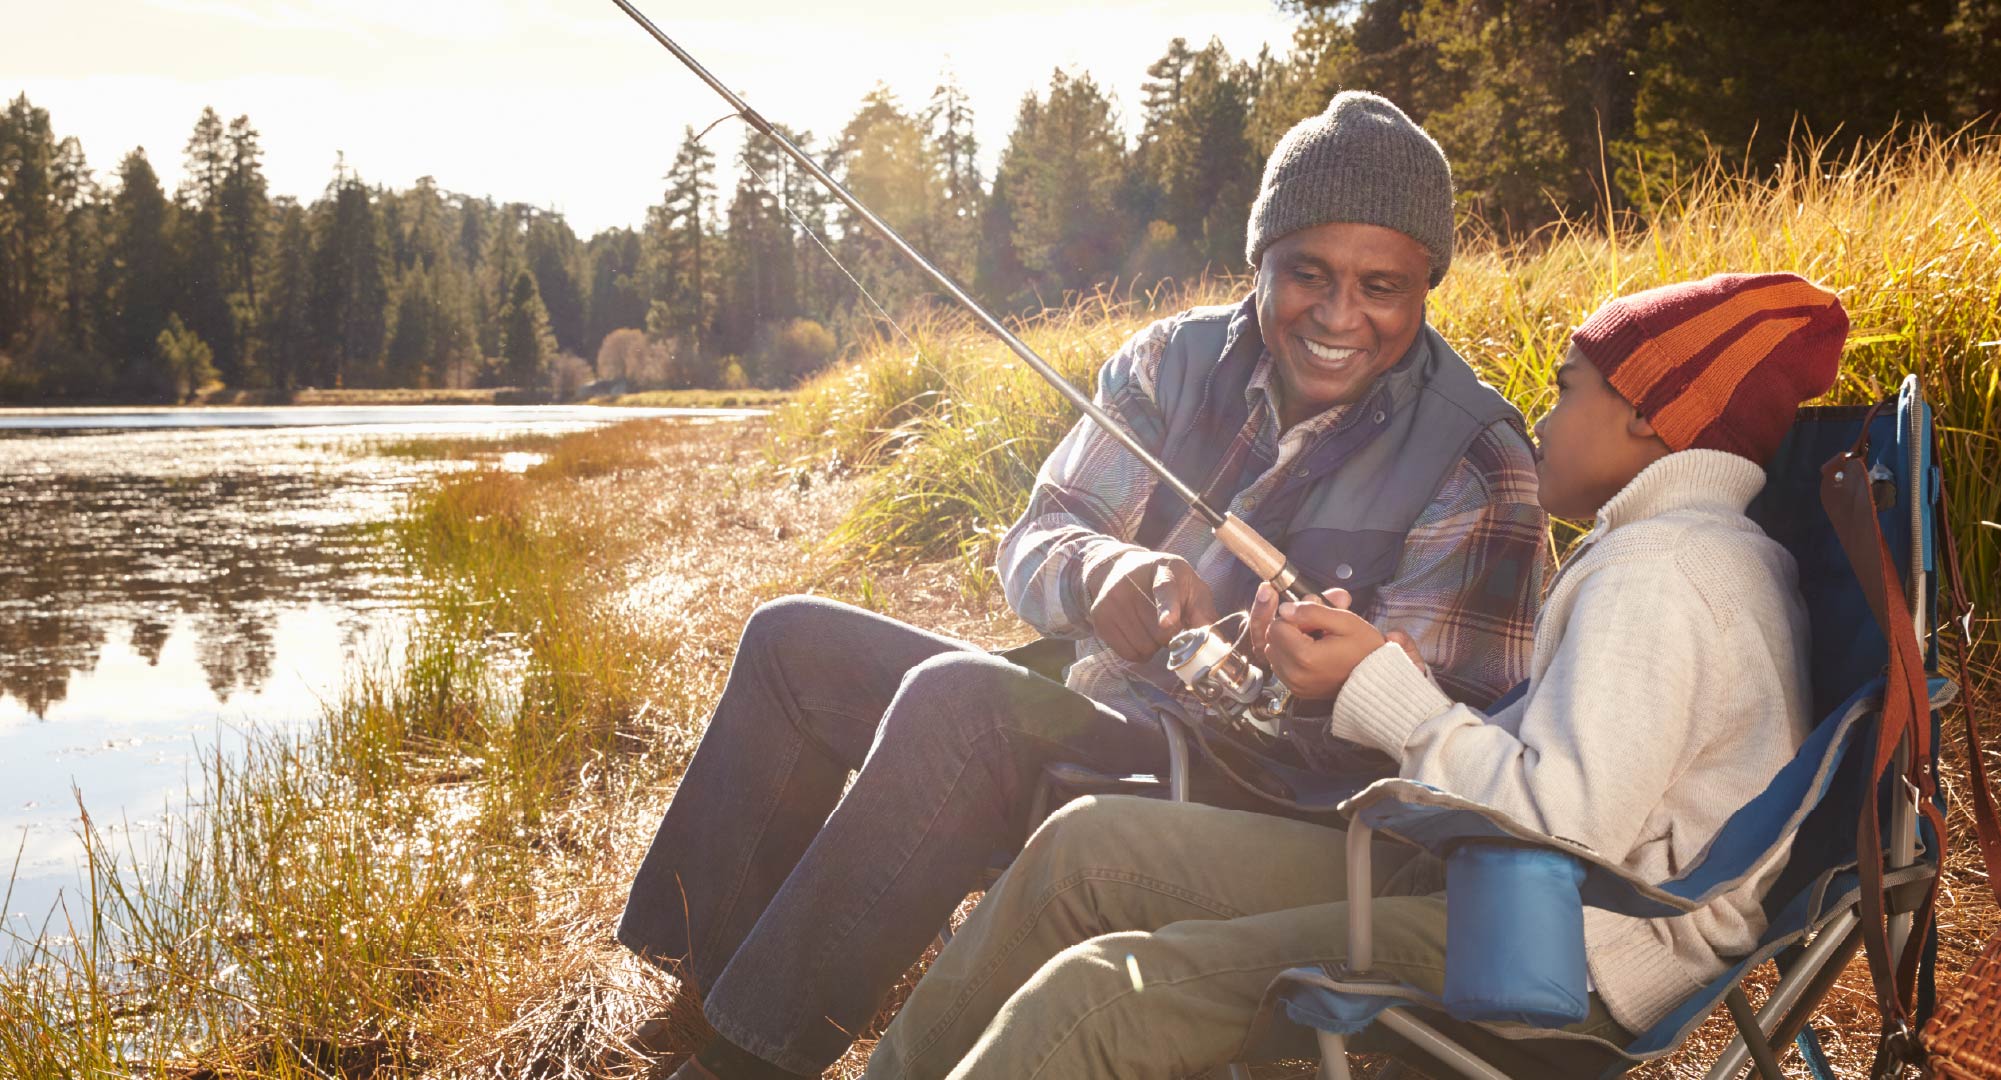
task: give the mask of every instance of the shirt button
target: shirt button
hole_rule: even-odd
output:
[[[1353,569],[1349,564],[1343,563],[1337,566],[1334,572],[1337,579],[1345,581],[1353,577]]]
[[[1373,415],[1373,421],[1378,424],[1384,423],[1386,419],[1386,412],[1379,410]]]

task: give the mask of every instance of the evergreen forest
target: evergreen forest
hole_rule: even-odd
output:
[[[1020,102],[991,176],[980,169],[970,99],[947,73],[927,100],[906,100],[878,85],[837,133],[787,132],[882,217],[996,310],[1023,315],[1094,290],[1241,272],[1245,220],[1265,156],[1286,129],[1345,87],[1383,92],[1434,133],[1453,162],[1464,227],[1531,242],[1548,223],[1647,208],[1665,196],[1659,178],[1717,158],[1755,178],[1804,136],[1839,151],[1925,129],[1989,126],[2001,111],[2001,0],[1283,0],[1298,23],[1289,50],[1244,57],[1177,37],[1148,69],[1140,100],[1122,104],[1086,71],[1058,71]],[[284,396],[303,388],[508,387],[565,397],[598,379],[635,388],[789,386],[881,330],[881,315],[941,303],[923,281],[765,141],[738,124],[685,132],[656,203],[627,226],[580,238],[558,213],[442,189],[428,177],[401,191],[372,183],[342,160],[311,203],[269,193],[254,120],[203,111],[180,150],[186,180],[169,193],[143,147],[95,168],[45,109],[18,95],[0,112],[0,402],[175,402],[230,389]],[[735,190],[718,190],[717,154],[737,155]],[[1139,110],[1138,136],[1125,136],[1124,108]]]

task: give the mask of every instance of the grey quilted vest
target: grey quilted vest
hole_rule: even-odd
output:
[[[1478,435],[1500,420],[1522,430],[1521,414],[1475,372],[1426,322],[1407,354],[1379,378],[1348,416],[1302,457],[1272,494],[1245,516],[1250,525],[1281,548],[1316,590],[1340,586],[1354,594],[1356,609],[1365,611],[1377,587],[1394,575],[1406,534]],[[1224,508],[1272,463],[1258,460],[1219,476],[1227,449],[1251,416],[1245,390],[1263,350],[1253,296],[1238,304],[1196,308],[1180,316],[1160,365],[1155,396],[1165,421],[1162,457],[1175,473],[1195,486],[1212,506]],[[1188,512],[1183,501],[1164,485],[1154,492],[1134,542],[1156,549]],[[1256,580],[1244,569],[1215,594],[1219,611],[1247,607]]]

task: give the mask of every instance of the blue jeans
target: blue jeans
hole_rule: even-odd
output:
[[[1127,717],[999,657],[869,612],[816,598],[793,597],[764,605],[747,623],[721,700],[631,887],[617,939],[640,955],[674,968],[703,995],[705,1015],[723,1038],[789,1071],[817,1074],[840,1056],[868,1022],[884,997],[994,860],[1019,850],[1043,764],[1067,759],[1113,773],[1167,771],[1165,741],[1156,725]]]

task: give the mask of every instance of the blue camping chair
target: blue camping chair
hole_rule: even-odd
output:
[[[1913,913],[1926,909],[1940,864],[1936,817],[1904,778],[1915,750],[1926,751],[1917,777],[1935,776],[1938,712],[1957,689],[1937,676],[1932,634],[1939,481],[1931,453],[1931,413],[1911,376],[1891,407],[1803,409],[1751,514],[1795,556],[1811,622],[1813,702],[1822,720],[1769,788],[1731,817],[1699,862],[1669,881],[1642,881],[1596,853],[1434,788],[1401,779],[1380,780],[1347,800],[1349,880],[1368,881],[1372,835],[1378,831],[1430,850],[1448,862],[1448,946],[1445,991],[1434,998],[1372,970],[1371,903],[1365,896],[1349,903],[1350,961],[1341,969],[1299,968],[1282,973],[1273,987],[1283,1018],[1316,1030],[1325,1078],[1346,1078],[1348,1040],[1357,1035],[1458,1075],[1491,1079],[1531,1071],[1493,1048],[1550,1039],[1583,1040],[1602,1049],[1606,1077],[1673,1051],[1722,1002],[1740,1034],[1707,1075],[1734,1077],[1749,1059],[1770,1080],[1779,1078],[1778,1049],[1795,1041],[1815,1076],[1830,1075],[1808,1021],[1865,938],[1872,918],[1887,917],[1888,972],[1912,949],[1920,950],[1921,1011],[1929,1006],[1931,932],[1913,932]],[[1581,912],[1588,905],[1644,918],[1670,917],[1695,909],[1734,886],[1782,847],[1789,860],[1763,903],[1769,926],[1756,949],[1629,1044],[1623,1046],[1553,1030],[1583,1019],[1588,1001]],[[1868,483],[1887,552],[1896,560],[1903,584],[1889,599],[1891,633],[1913,635],[1892,649],[1819,496],[1822,466],[1857,443],[1866,426]],[[1922,695],[1887,776],[1879,776],[1874,752],[1888,702],[1919,680],[1896,680],[1898,658],[1923,667]],[[1858,826],[1874,795],[1883,845],[1880,882],[1858,862]],[[1774,959],[1781,977],[1761,1009],[1753,1011],[1741,984],[1747,972]],[[1829,463],[1833,483],[1854,483],[1854,476]]]

